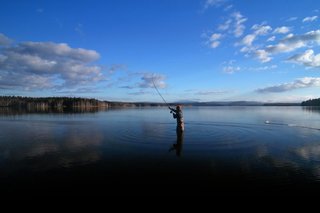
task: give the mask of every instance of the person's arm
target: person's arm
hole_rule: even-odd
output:
[[[174,109],[170,107],[169,108],[170,110],[176,113],[177,111]]]

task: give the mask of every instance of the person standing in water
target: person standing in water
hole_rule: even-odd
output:
[[[170,113],[174,112],[173,113],[173,118],[177,120],[177,126],[176,128],[177,134],[182,134],[184,131],[184,123],[182,109],[181,105],[177,105],[176,108],[176,109],[169,107],[167,107],[171,110]]]
[[[170,113],[173,113],[173,118],[176,119],[177,123],[176,129],[177,137],[177,142],[174,144],[172,146],[169,150],[169,151],[176,150],[176,155],[179,156],[181,155],[183,142],[184,123],[182,110],[180,109],[182,108],[179,104],[178,106],[177,104],[176,109],[169,107],[170,111],[171,109]]]

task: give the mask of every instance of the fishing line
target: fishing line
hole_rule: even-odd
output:
[[[154,87],[159,95],[167,106],[169,107],[169,105],[163,97],[156,86],[155,82],[154,81],[154,76],[152,76],[152,80]]]

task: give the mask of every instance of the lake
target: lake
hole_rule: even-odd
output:
[[[21,112],[4,108],[0,109],[0,187],[2,194],[11,197],[40,196],[66,196],[163,195],[285,195],[310,195],[320,191],[320,110],[316,108],[288,107],[232,106],[234,107],[184,107],[185,132],[180,137],[176,135],[176,123],[168,109],[163,107],[145,108],[111,109],[102,111],[57,113],[51,112]]]

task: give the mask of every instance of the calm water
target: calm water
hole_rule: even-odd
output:
[[[13,112],[7,109],[0,109],[0,190],[9,196],[48,195],[159,195],[219,195],[223,194],[244,195],[269,194],[273,195],[286,194],[307,195],[320,192],[320,111],[315,109],[307,109],[300,107],[187,107],[183,109],[185,120],[185,133],[178,138],[175,131],[175,121],[167,108],[142,108],[114,110],[85,113],[23,113]]]

